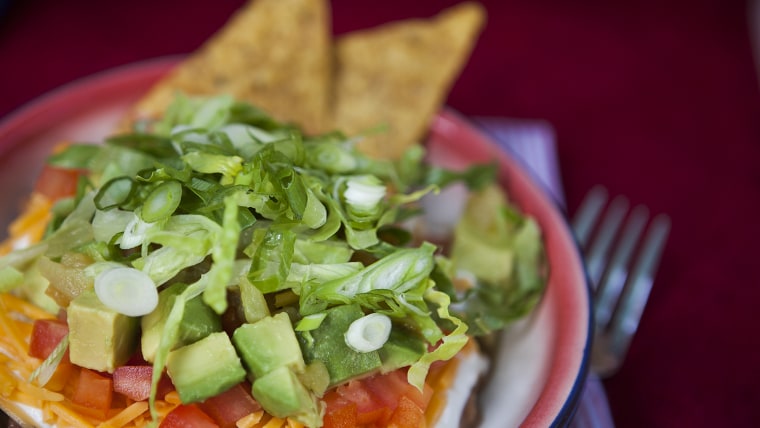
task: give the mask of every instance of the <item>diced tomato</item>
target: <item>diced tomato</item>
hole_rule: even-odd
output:
[[[79,178],[83,174],[81,170],[63,168],[46,165],[39,176],[35,185],[35,192],[39,193],[47,197],[53,201],[75,195]]]
[[[87,407],[98,410],[106,411],[110,409],[113,396],[113,380],[109,377],[102,375],[95,371],[83,368],[79,372],[78,382],[71,398],[72,402]]]
[[[384,404],[379,402],[365,386],[363,381],[359,380],[353,380],[345,384],[338,387],[337,392],[340,396],[352,402],[356,403],[358,412],[362,413],[366,412],[370,412],[382,406]]]
[[[393,428],[416,428],[424,426],[424,410],[419,407],[414,401],[405,396],[402,396],[389,422],[388,427]]]
[[[188,405],[179,405],[168,414],[161,423],[159,427],[162,428],[219,428],[212,418],[206,414],[196,405],[192,404]]]
[[[370,411],[357,414],[357,423],[361,426],[367,425],[376,426],[386,426],[392,414],[392,409],[388,407],[380,407]]]
[[[407,370],[400,369],[383,375],[379,375],[368,378],[363,381],[369,391],[378,397],[383,403],[394,409],[398,402],[400,397],[405,396],[412,400],[418,407],[425,409],[428,405],[433,394],[433,389],[426,383],[421,391],[407,382]]]
[[[337,392],[333,391],[325,395],[324,399],[326,403],[326,410],[323,419],[323,428],[354,428],[358,426],[359,422],[358,423],[357,407],[356,403],[350,401],[340,396]]]
[[[67,324],[56,319],[39,319],[34,322],[30,342],[29,355],[35,358],[43,359],[47,358],[61,341],[68,333],[68,328]]]
[[[147,400],[150,395],[153,371],[153,367],[148,365],[126,365],[117,368],[113,374],[113,387],[114,391],[136,401],[140,401]],[[173,386],[168,376],[163,373],[157,388],[157,397],[162,398],[169,392],[173,390]]]
[[[350,381],[325,395],[326,409],[326,414],[348,411],[339,407],[346,406],[346,402],[354,403],[356,407],[356,416],[355,420],[357,426],[387,426],[395,419],[396,426],[405,427],[407,423],[416,421],[419,425],[422,420],[418,420],[418,414],[423,415],[432,397],[432,388],[426,384],[422,392],[407,382],[407,371],[402,369],[387,374],[377,375],[363,379]]]
[[[216,396],[210,398],[197,405],[208,415],[222,428],[234,428],[238,420],[256,411],[261,410],[261,405],[251,396],[251,386],[248,382],[243,382]]]

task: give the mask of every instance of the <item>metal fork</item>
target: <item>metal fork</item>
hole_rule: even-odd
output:
[[[604,188],[597,186],[592,189],[581,204],[572,223],[573,230],[584,254],[587,271],[592,289],[595,330],[594,344],[592,350],[591,369],[602,378],[614,375],[622,364],[632,339],[637,329],[652,287],[654,277],[670,228],[670,218],[662,213],[652,218],[645,232],[645,228],[650,219],[648,209],[641,204],[629,210],[629,203],[625,197],[617,196],[608,204],[608,194]]]

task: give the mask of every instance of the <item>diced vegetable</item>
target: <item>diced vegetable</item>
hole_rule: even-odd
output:
[[[120,267],[104,271],[94,280],[94,288],[99,299],[108,307],[127,316],[137,317],[149,314],[155,309],[158,303],[158,294],[155,283],[148,275],[134,268]]]
[[[46,386],[47,384],[55,374],[59,366],[63,361],[68,362],[68,345],[69,347],[68,335],[65,335],[48,356],[31,374],[29,377],[30,380],[41,386]]]
[[[396,428],[417,428],[423,425],[424,421],[424,410],[417,406],[412,400],[405,396],[402,396],[398,404],[391,417],[389,426]]]
[[[378,375],[359,380],[353,380],[327,393],[324,398],[326,403],[325,426],[343,427],[374,426],[383,426],[416,427],[423,426],[424,412],[428,405],[432,396],[432,388],[426,384],[423,393],[407,382],[404,370],[398,370],[384,375]]]
[[[323,419],[323,428],[354,428],[358,425],[357,414],[357,405],[353,402],[342,398],[334,394],[329,399],[327,409]]]
[[[234,428],[238,420],[254,412],[261,410],[261,406],[251,395],[251,385],[246,382],[236,385],[224,392],[208,399],[198,404],[201,409],[208,415],[222,428]]]
[[[64,337],[68,334],[69,330],[66,323],[56,319],[40,319],[35,321],[33,326],[29,348],[29,355],[36,358],[43,359],[47,358]]]
[[[399,397],[406,397],[414,402],[416,406],[423,409],[427,407],[433,394],[432,388],[426,383],[421,391],[408,383],[404,369],[400,369],[383,375],[378,375],[370,377],[362,381],[365,386],[379,401],[384,403],[390,407],[397,405]]]
[[[39,193],[54,201],[75,195],[79,178],[82,174],[82,170],[64,168],[46,165],[43,169],[35,184],[35,192]]]
[[[170,412],[164,419],[159,426],[161,428],[219,428],[212,418],[203,412],[197,405],[192,404],[190,405],[180,405]]]
[[[41,275],[49,281],[49,285],[45,293],[54,299],[57,304],[65,307],[85,290],[93,286],[93,280],[87,276],[80,267],[67,266],[62,263],[55,262],[46,257],[40,257],[37,262],[37,266]]]
[[[101,375],[95,371],[84,368],[80,370],[75,390],[71,398],[72,402],[93,409],[104,412],[109,411],[113,396],[113,382],[111,378]]]
[[[368,352],[380,349],[388,340],[392,326],[390,318],[386,315],[378,313],[374,313],[366,315],[352,322],[348,330],[345,334],[345,340],[347,345],[358,352]]]
[[[371,216],[380,211],[378,205],[385,196],[387,191],[386,187],[377,177],[370,175],[351,177],[346,183],[346,188],[344,195],[347,203],[354,212],[364,216]]]
[[[113,374],[113,387],[114,391],[136,401],[146,401],[150,396],[153,367],[149,365],[126,365],[117,368]],[[162,398],[173,389],[170,378],[164,375],[158,385],[157,390],[157,397]]]

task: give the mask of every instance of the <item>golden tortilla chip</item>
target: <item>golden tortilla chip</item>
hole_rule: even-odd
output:
[[[453,83],[467,59],[485,21],[485,10],[478,3],[462,3],[444,11],[429,20],[409,20],[394,22],[372,29],[354,32],[340,37],[336,43],[334,116],[333,127],[350,135],[369,133],[359,144],[361,149],[371,156],[383,158],[397,158],[409,147],[423,138],[433,117],[444,102]],[[387,131],[377,133],[372,131],[387,126]]]
[[[131,122],[137,119],[159,117],[178,91],[191,95],[217,95],[226,94],[258,106],[277,119],[298,124],[308,133],[322,132],[328,122],[331,78],[331,21],[328,0],[252,0],[232,16],[226,25],[157,84],[136,105],[126,120]]]

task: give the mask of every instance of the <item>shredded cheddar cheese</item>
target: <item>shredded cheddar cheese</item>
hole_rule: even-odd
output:
[[[49,222],[52,217],[51,211],[52,203],[47,197],[38,193],[33,193],[27,203],[23,212],[9,227],[9,238],[0,245],[0,255],[6,254],[17,248],[20,248],[36,242],[40,241]]]
[[[130,405],[110,419],[98,425],[98,428],[118,428],[123,427],[139,417],[141,415],[148,411],[149,407],[147,402],[141,401],[143,402],[135,402]]]
[[[238,420],[236,423],[237,428],[252,428],[256,426],[256,425],[260,423],[264,415],[264,411],[258,411],[250,414]]]

